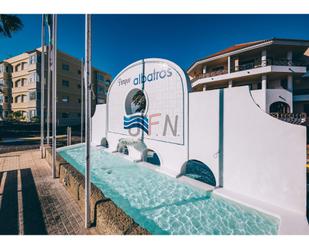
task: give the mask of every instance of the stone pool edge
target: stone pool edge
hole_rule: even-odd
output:
[[[91,208],[91,222],[99,234],[106,235],[150,235],[151,233],[147,230],[139,225],[110,199],[105,197],[103,192],[92,183],[91,184],[90,206]],[[83,175],[57,153],[56,158],[56,177],[78,204],[78,205],[84,214],[84,201],[85,191],[84,186],[85,180]],[[46,148],[46,161],[51,167],[51,148]]]

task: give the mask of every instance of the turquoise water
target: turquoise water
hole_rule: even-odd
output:
[[[118,156],[116,156],[97,148],[91,148],[91,180],[105,195],[113,200],[115,204],[123,210],[139,224],[153,234],[222,234],[226,235],[231,234],[277,234],[279,221],[275,218],[212,194],[180,182],[173,178],[153,171]],[[59,150],[60,155],[84,175],[85,153],[85,145],[78,146],[69,148],[63,148]]]

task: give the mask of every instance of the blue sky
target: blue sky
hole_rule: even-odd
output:
[[[186,69],[196,60],[218,51],[234,44],[275,37],[284,38],[290,38],[309,39],[309,15],[211,15],[93,15],[93,65],[109,73],[114,77],[127,65],[141,58],[154,57],[159,57],[171,60]],[[0,37],[0,60],[40,46],[41,15],[20,15],[24,25],[23,30],[15,33],[12,39]],[[59,15],[58,22],[58,48],[78,58],[82,58],[84,54],[84,15]]]

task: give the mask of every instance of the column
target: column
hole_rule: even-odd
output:
[[[205,65],[204,64],[202,71],[203,74],[206,74],[207,70],[207,66]]]
[[[265,90],[266,92],[267,86],[267,75],[262,75],[262,90]]]
[[[239,58],[236,58],[234,61],[235,66],[234,71],[239,71]]]
[[[263,111],[267,112],[269,111],[267,107],[267,75],[262,75],[261,86],[262,90],[261,92],[262,96],[261,101],[262,99],[262,103],[260,103],[260,107]]]
[[[292,51],[288,51],[287,55],[288,65],[291,66],[292,66],[292,64],[293,52]]]
[[[228,74],[232,73],[231,72],[231,59],[229,55],[228,57]]]
[[[289,90],[292,94],[293,92],[293,76],[292,75],[288,75],[288,80],[287,78],[288,85],[287,83],[288,92]]]
[[[232,83],[234,82],[231,80],[229,80],[228,83],[228,87],[231,88],[233,87]]]
[[[265,50],[263,50],[261,54],[261,66],[264,66],[262,67],[267,66],[267,51]]]
[[[203,91],[204,91],[208,90],[205,88],[207,88],[205,83],[203,86]]]
[[[288,103],[290,107],[290,113],[293,113],[293,75],[291,74],[292,75],[288,75],[287,84],[288,91],[291,92],[292,96],[292,99],[290,103]]]

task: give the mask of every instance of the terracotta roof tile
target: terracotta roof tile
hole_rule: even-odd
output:
[[[206,57],[206,59],[210,58],[227,53],[234,51],[251,46],[259,44],[268,41],[266,40],[258,40],[260,41],[246,42],[248,43],[237,44],[220,51],[211,55]]]

